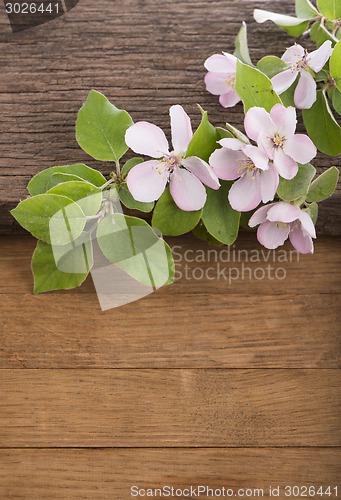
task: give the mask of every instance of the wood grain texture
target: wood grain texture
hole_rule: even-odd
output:
[[[243,488],[261,488],[264,492],[264,497],[269,497],[269,487],[280,486],[280,498],[295,498],[284,496],[284,486],[289,485],[337,485],[340,480],[340,449],[294,449],[229,449],[225,450],[201,449],[192,450],[180,449],[162,449],[66,450],[0,450],[0,497],[26,500],[30,498],[49,500],[63,500],[114,499],[125,500],[130,498],[130,490],[133,485],[143,488],[154,488],[168,485],[180,488],[207,484],[212,488],[231,488],[235,490]],[[201,494],[202,499],[213,498]]]
[[[146,370],[89,370],[2,370],[1,377],[0,447],[203,447],[337,446],[341,446],[341,413],[341,370]]]
[[[81,0],[77,7],[64,16],[47,24],[24,32],[12,34],[2,4],[0,10],[0,66],[6,70],[2,72],[0,87],[0,231],[5,232],[19,231],[18,227],[7,211],[26,196],[26,185],[32,175],[49,166],[85,161],[109,174],[110,165],[92,162],[77,146],[74,135],[74,125],[78,109],[85,99],[89,90],[93,88],[103,92],[119,107],[128,109],[135,120],[143,119],[155,122],[169,132],[168,106],[178,103],[185,104],[193,119],[194,126],[198,124],[199,114],[194,103],[199,103],[208,110],[213,123],[223,126],[226,120],[237,126],[242,126],[243,113],[241,105],[232,110],[225,110],[217,105],[217,99],[205,91],[203,81],[204,74],[203,61],[213,53],[233,50],[234,40],[242,21],[248,21],[251,54],[255,61],[270,52],[279,56],[292,42],[291,38],[273,25],[258,25],[252,18],[253,8],[258,7],[286,13],[293,10],[293,5],[277,0],[212,0],[208,4],[206,0],[164,0],[161,8],[158,0],[124,0],[119,3],[109,0]],[[328,234],[341,234],[341,192],[339,187],[334,197],[321,205],[319,231]],[[340,160],[319,155],[315,162],[320,172],[333,164],[340,166]]]
[[[139,301],[104,313],[100,311],[91,279],[79,290],[34,296],[31,292],[32,282],[30,262],[34,241],[29,238],[2,237],[0,247],[0,368],[149,368],[153,367],[194,368],[225,367],[230,368],[267,367],[316,367],[333,368],[340,367],[340,282],[341,284],[338,239],[320,237],[315,255],[302,257],[301,262],[278,263],[273,266],[285,266],[288,277],[284,280],[267,279],[260,281],[246,273],[244,279],[235,280],[231,285],[224,279],[186,279],[185,275],[173,285]],[[177,252],[191,260],[197,251],[212,251],[211,247],[190,238],[179,238]],[[216,254],[207,263],[183,262],[178,264],[179,273],[187,264],[190,270],[216,268]],[[257,247],[254,234],[244,235],[235,250],[247,250],[250,255]],[[267,268],[269,262],[246,263],[251,270]],[[240,270],[243,263],[231,263]]]

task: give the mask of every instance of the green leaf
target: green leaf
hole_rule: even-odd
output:
[[[124,165],[122,168],[121,173],[122,178],[125,179],[128,174],[130,170],[138,164],[144,162],[143,158],[137,157],[135,158],[129,159]]]
[[[94,261],[92,239],[91,232],[84,231],[76,240],[66,245],[53,245],[52,248],[55,262],[58,270],[64,273],[79,274],[88,273],[93,266]]]
[[[217,149],[217,140],[219,139],[218,134],[215,127],[209,122],[207,112],[202,110],[202,117],[201,122],[198,128],[195,132],[190,142],[187,150],[186,157],[196,156],[206,161],[207,161],[215,149]]]
[[[318,211],[319,211],[317,203],[314,202],[310,204],[306,210],[306,211],[310,216],[314,224],[315,225],[316,225],[318,217]]]
[[[317,6],[320,12],[325,18],[333,20],[338,20],[341,16],[341,5],[340,0],[317,0]]]
[[[248,46],[247,31],[247,26],[245,22],[243,22],[239,32],[236,38],[234,55],[240,60],[244,63],[253,66],[253,64],[250,57]]]
[[[341,115],[341,92],[336,88],[335,87],[333,94],[332,100],[333,106],[336,112],[340,115]]]
[[[315,7],[310,1],[311,0],[295,0],[295,8],[296,14],[298,18],[311,19],[319,15],[318,11]]]
[[[288,69],[288,65],[284,61],[278,57],[269,55],[271,56],[266,56],[261,59],[257,64],[257,68],[269,78],[271,78],[287,69]]]
[[[97,160],[106,161],[118,161],[128,149],[125,140],[125,134],[127,130],[133,123],[129,114],[125,111],[117,108],[101,93],[92,90],[89,95],[85,103],[78,113],[76,128],[76,138],[81,148],[91,156]]]
[[[240,140],[246,144],[250,143],[249,142],[249,140],[247,136],[241,132],[241,131],[230,124],[228,123],[226,123],[226,127],[228,132],[230,132],[232,138],[235,138]]]
[[[326,41],[330,40],[334,46],[338,41],[336,37],[335,37],[328,31],[324,25],[319,22],[315,22],[312,26],[310,30],[310,36],[312,40],[316,43],[317,47],[319,47]]]
[[[178,208],[170,194],[169,188],[167,188],[162,195],[156,204],[153,214],[152,222],[152,226],[160,230],[163,235],[176,236],[184,234],[193,230],[200,220],[202,214],[202,210],[191,212],[183,211]]]
[[[214,238],[223,243],[230,245],[234,243],[238,235],[240,218],[240,213],[232,209],[228,200],[228,193],[233,182],[225,181],[221,181],[221,188],[217,191],[207,187],[207,200],[203,210],[202,219],[207,230]]]
[[[309,20],[314,16],[309,16],[306,18],[298,18],[281,14],[274,13],[266,10],[256,9],[254,12],[254,16],[255,20],[259,23],[263,23],[270,20],[274,22],[278,26],[284,30],[290,35],[294,37],[298,37],[302,35],[307,29],[309,25]]]
[[[316,146],[321,152],[331,156],[335,156],[341,153],[341,129],[333,116],[325,95],[322,91],[317,91],[317,99],[313,106],[309,109],[303,110],[303,118],[306,129],[310,137]]]
[[[119,187],[119,197],[124,206],[130,209],[138,210],[142,212],[146,212],[147,213],[152,211],[154,207],[154,202],[140,202],[135,200],[132,195],[129,191],[126,183],[121,183]]]
[[[232,138],[234,137],[232,133],[225,129],[221,127],[216,127],[217,135],[217,140],[220,140],[224,138]]]
[[[334,192],[338,183],[339,177],[339,171],[335,166],[330,168],[318,177],[314,181],[311,185],[307,197],[307,202],[319,202],[324,200],[330,197]]]
[[[80,177],[72,174],[60,173],[54,173],[50,179],[47,184],[47,190],[49,190],[54,187],[60,184],[65,183],[72,181],[82,181],[84,180]]]
[[[47,243],[53,243],[57,245],[64,245],[74,240],[79,237],[83,230],[86,222],[85,216],[79,205],[75,203],[67,197],[53,194],[42,194],[22,201],[11,213],[21,226],[31,233],[35,237]]]
[[[337,88],[341,93],[341,39],[336,45],[333,50],[333,52],[330,61],[330,72],[336,83]]]
[[[102,191],[98,187],[83,181],[70,181],[59,184],[48,191],[47,194],[53,194],[65,196],[76,202],[81,208],[83,212],[86,216],[92,216],[98,214],[102,201]]]
[[[76,274],[74,273],[64,273],[57,268],[52,248],[49,244],[38,240],[37,246],[32,257],[32,269],[34,277],[34,293],[38,294],[49,291],[65,289],[66,290],[75,288],[81,285],[85,280],[89,272]]]
[[[241,213],[240,222],[240,227],[248,231],[253,231],[253,230],[249,225],[249,221],[251,217],[255,212],[257,210],[253,210],[248,212],[243,212]]]
[[[296,26],[280,26],[283,30],[287,32],[290,36],[297,38],[304,34],[308,29],[309,27],[309,21],[305,21],[300,24]]]
[[[122,214],[114,214],[104,219],[99,225],[97,232],[97,237],[98,243],[103,253],[108,260],[118,266],[125,271],[137,281],[147,286],[155,288],[159,288],[172,282],[174,278],[174,264],[171,250],[167,244],[163,239],[158,237],[153,228],[144,221],[138,218],[126,216]]]
[[[322,70],[315,74],[314,78],[316,82],[327,82],[329,78],[329,75],[327,71],[323,69]]]
[[[259,106],[264,108],[269,112],[275,104],[282,102],[273,89],[272,84],[269,78],[257,69],[244,64],[239,61],[237,63],[236,86],[236,90],[244,104],[245,112],[253,106]]]
[[[56,174],[66,174],[76,176],[96,186],[101,186],[106,183],[106,179],[100,172],[89,167],[83,164],[75,164],[73,165],[51,167],[40,172],[32,178],[28,185],[27,189],[32,196],[45,193],[49,188],[49,184],[52,177]]]
[[[221,246],[224,244],[223,243],[214,238],[207,230],[202,221],[200,221],[198,225],[194,228],[192,232],[197,238],[201,240],[209,243],[216,246]]]
[[[295,91],[298,84],[299,79],[297,78],[295,82],[284,92],[281,95],[281,99],[283,103],[284,106],[287,107],[291,106],[295,107],[294,96]]]
[[[277,195],[284,201],[292,201],[297,200],[304,197],[305,198],[308,192],[311,183],[316,173],[316,169],[310,164],[305,164],[303,165],[299,165],[299,169],[297,175],[293,179],[289,180],[281,178],[277,192]]]

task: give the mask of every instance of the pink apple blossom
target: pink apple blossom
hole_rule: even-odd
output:
[[[329,59],[332,53],[332,46],[331,41],[327,40],[317,49],[309,54],[301,45],[296,44],[287,49],[281,59],[288,64],[288,69],[276,75],[272,78],[272,82],[275,92],[281,94],[287,90],[295,81],[298,76],[300,76],[299,81],[294,93],[294,101],[297,108],[302,109],[310,109],[315,102],[317,97],[316,90],[316,83],[313,77],[313,72],[320,72]]]
[[[291,107],[287,108],[281,104],[276,104],[269,113],[264,108],[258,107],[251,108],[246,114],[244,122],[244,126],[247,133],[250,138],[258,143],[258,145],[273,161],[275,167],[280,176],[286,179],[291,179],[296,176],[298,169],[298,163],[305,164],[309,162],[316,156],[317,152],[316,147],[308,136],[304,134],[295,134],[297,121],[295,108]]]
[[[256,211],[249,221],[249,226],[254,227],[258,225],[257,236],[259,242],[268,249],[275,249],[284,244],[288,237],[296,250],[303,254],[314,253],[314,247],[312,238],[316,238],[315,228],[312,220],[308,213],[297,206],[286,202],[279,202],[263,206]]]
[[[235,90],[237,58],[229,53],[224,53],[222,54],[214,54],[205,61],[204,65],[208,72],[205,77],[205,82],[207,91],[214,95],[220,95],[219,101],[222,106],[226,108],[234,106],[241,100]]]
[[[168,180],[170,185],[170,192],[177,206],[183,211],[195,211],[201,209],[206,201],[206,192],[204,184],[216,190],[220,187],[219,181],[210,166],[204,161],[196,156],[186,157],[187,149],[193,135],[190,118],[180,105],[170,107],[172,141],[174,150],[170,152],[169,143],[163,131],[157,126],[147,122],[137,122],[128,129],[125,136],[126,144],[136,153],[149,156],[154,159],[138,164],[130,170],[127,177],[127,185],[133,197],[139,202],[150,202],[159,199],[166,187]]]
[[[220,179],[229,180],[239,179],[232,186],[229,192],[229,201],[233,209],[243,212],[252,210],[258,206],[261,202],[266,203],[273,200],[277,190],[279,182],[279,176],[273,164],[269,162],[269,158],[267,154],[259,148],[248,143],[245,143],[237,139],[228,138],[218,141],[223,149],[217,149],[211,156],[209,162],[214,172]]]

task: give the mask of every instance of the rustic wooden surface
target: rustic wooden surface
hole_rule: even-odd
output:
[[[341,370],[270,370],[228,370],[193,370],[188,368],[183,370],[162,369],[144,370],[64,370],[60,369],[40,370],[4,370],[2,374],[1,394],[2,410],[0,421],[0,447],[197,447],[248,447],[281,446],[295,447],[320,446],[341,446],[340,412],[341,408]]]
[[[0,500],[130,499],[130,486],[157,487],[168,484],[178,487],[208,483],[209,487],[262,488],[267,498],[269,485],[310,485],[341,486],[340,297],[341,290],[340,237],[322,237],[317,240],[315,254],[272,265],[286,268],[285,280],[236,279],[230,286],[225,279],[179,279],[176,283],[136,303],[101,313],[91,279],[76,291],[33,296],[30,259],[35,243],[30,237],[1,236],[0,249]],[[30,176],[48,166],[83,160],[108,172],[108,166],[92,162],[79,150],[74,138],[74,124],[77,111],[91,87],[102,91],[119,106],[130,110],[135,120],[143,118],[159,124],[169,132],[168,106],[177,103],[187,104],[196,124],[199,118],[194,103],[200,102],[220,126],[227,119],[240,127],[242,110],[225,111],[204,91],[202,61],[217,50],[230,50],[242,19],[252,21],[252,9],[257,6],[283,12],[287,7],[279,0],[184,0],[121,0],[81,0],[78,6],[64,17],[30,31],[12,34],[0,4],[0,133],[0,232],[19,232],[7,212],[23,197]],[[250,23],[251,53],[256,60],[272,49],[278,56],[291,40],[275,26],[269,38],[267,27]],[[322,206],[319,229],[331,235],[341,234],[341,191]],[[205,244],[186,237],[169,241],[182,256],[209,249]],[[260,251],[253,234],[243,234],[234,250]],[[272,258],[264,254],[258,262],[244,262],[253,275],[257,268],[266,269]],[[205,263],[188,262],[189,271],[217,266],[213,253]],[[241,272],[243,262],[225,262],[218,249],[218,261]],[[333,163],[323,158],[316,163],[322,170]],[[185,257],[176,267],[182,271]]]
[[[340,368],[340,297],[341,269],[339,258],[340,238],[318,238],[314,256],[300,256],[299,263],[294,257],[293,262],[271,264],[276,268],[286,267],[287,277],[283,281],[250,279],[247,272],[244,280],[236,280],[230,285],[225,279],[213,280],[206,278],[202,280],[185,279],[184,267],[189,266],[188,276],[192,276],[191,270],[217,268],[216,257],[223,268],[232,266],[241,271],[242,263],[226,263],[220,262],[224,255],[221,248],[207,263],[179,262],[177,268],[184,276],[171,287],[162,289],[146,299],[105,313],[100,313],[91,278],[77,291],[55,293],[36,297],[32,296],[32,279],[30,275],[30,260],[35,243],[31,238],[2,236],[1,240],[0,271],[0,367],[57,368],[156,368],[217,367],[234,368],[263,367],[276,368]],[[176,253],[191,260],[202,251],[212,252],[213,248],[192,238],[169,239]],[[243,250],[260,250],[253,234],[245,234],[234,248],[235,252]],[[252,270],[266,268],[270,262],[245,263]],[[18,322],[18,303],[21,318]],[[315,331],[311,326],[315,324],[319,326]],[[285,248],[289,253],[291,248],[288,244]],[[201,320],[193,322],[195,315]]]
[[[190,482],[194,485],[207,484],[212,488],[227,487],[236,489],[243,488],[264,488],[264,497],[269,498],[269,485],[297,485],[309,483],[318,487],[321,484],[334,484],[339,476],[339,453],[337,449],[312,448],[308,449],[280,449],[276,448],[258,449],[166,449],[98,449],[48,450],[44,449],[6,450],[0,451],[0,481],[4,498],[12,498],[25,500],[29,498],[49,500],[61,499],[65,500],[122,499],[129,499],[131,485],[147,488],[169,485],[186,488]],[[25,484],[30,486],[29,495]]]
[[[34,29],[13,34],[10,29],[2,3],[0,7],[0,65],[3,69],[0,84],[0,232],[18,232],[18,227],[7,211],[26,196],[26,185],[32,175],[49,166],[83,161],[109,174],[110,166],[94,162],[76,146],[74,127],[77,112],[91,88],[104,92],[118,107],[128,109],[135,120],[144,119],[155,122],[169,132],[168,106],[177,103],[184,104],[193,117],[193,123],[198,124],[199,116],[195,103],[199,103],[208,111],[213,122],[222,126],[227,120],[237,126],[242,126],[242,105],[232,110],[225,110],[217,105],[217,99],[205,91],[203,81],[204,74],[203,61],[211,54],[222,50],[231,51],[241,23],[244,19],[248,22],[251,54],[255,61],[270,52],[280,55],[293,40],[273,25],[258,25],[251,19],[254,7],[268,8],[280,12],[293,10],[292,2],[269,0],[163,0],[162,5],[156,0],[123,0],[119,2],[112,0],[81,0],[77,7],[64,16]],[[341,234],[341,192],[340,187],[333,198],[322,205],[318,231],[328,234]],[[314,161],[320,172],[333,164],[340,165],[340,158],[331,159],[321,155]]]
[[[30,257],[35,242],[29,237],[1,236],[0,241],[0,399],[0,499],[69,499],[130,498],[130,487],[188,486],[206,483],[212,487],[263,488],[267,498],[269,485],[338,485],[341,479],[340,434],[341,387],[340,370],[340,238],[320,237],[316,244],[316,253],[284,264],[288,277],[282,281],[239,280],[229,287],[227,282],[183,279],[138,302],[104,313],[100,312],[91,279],[79,290],[33,297],[31,293]],[[210,249],[203,244],[186,237],[169,241],[181,255]],[[253,234],[244,234],[234,250],[258,251]],[[268,265],[266,257],[258,263],[248,263],[253,272]],[[215,263],[207,262],[199,265],[205,270]],[[191,261],[188,265],[192,272],[197,265]],[[185,265],[177,263],[178,272]],[[239,270],[242,263],[233,263]]]

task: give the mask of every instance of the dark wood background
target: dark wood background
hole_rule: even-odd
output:
[[[164,0],[160,2],[156,0],[81,0],[77,7],[64,16],[34,29],[13,34],[10,29],[3,4],[0,5],[0,63],[1,67],[0,96],[0,232],[18,232],[18,227],[7,211],[26,196],[26,186],[31,176],[46,167],[83,161],[108,173],[111,166],[92,161],[76,144],[74,130],[76,115],[91,88],[104,92],[118,107],[128,109],[135,120],[146,119],[154,122],[169,131],[168,107],[176,103],[182,103],[192,116],[194,124],[198,123],[199,113],[194,104],[199,103],[208,110],[212,121],[219,126],[228,121],[237,126],[242,126],[242,106],[227,111],[217,105],[217,98],[205,92],[203,62],[211,53],[233,50],[234,39],[243,20],[248,21],[250,49],[254,62],[270,52],[280,56],[293,40],[273,24],[256,25],[251,14],[256,6],[280,12],[293,10],[293,2],[254,0]],[[341,234],[341,188],[332,198],[322,204],[319,225],[320,233]],[[332,165],[340,165],[340,159],[333,159],[320,155],[315,162],[319,172]]]

